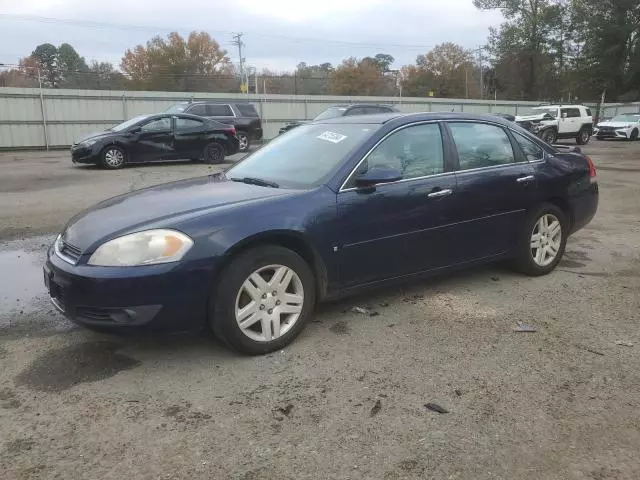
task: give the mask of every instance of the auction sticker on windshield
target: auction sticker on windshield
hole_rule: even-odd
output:
[[[325,131],[317,137],[317,138],[325,140],[334,143],[338,143],[342,141],[348,137],[346,136],[338,133],[327,131]]]

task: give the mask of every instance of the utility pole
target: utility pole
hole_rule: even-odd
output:
[[[484,94],[484,86],[483,73],[482,56],[482,52],[483,48],[482,46],[478,48],[478,53],[479,71],[480,81],[479,79],[480,87],[480,99],[482,99]]]
[[[244,79],[245,81],[244,72],[244,59],[242,53],[242,49],[245,43],[242,41],[243,33],[238,33],[232,36],[234,40],[232,43],[238,47],[239,58],[240,70],[241,85],[244,85]]]

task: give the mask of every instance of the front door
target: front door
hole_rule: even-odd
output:
[[[577,135],[582,126],[580,111],[578,108],[560,108],[559,129],[559,134],[562,136],[570,136]]]
[[[460,236],[458,261],[462,263],[487,258],[505,253],[513,248],[528,210],[535,204],[537,183],[533,167],[517,145],[517,140],[509,135],[502,126],[475,122],[447,122],[458,158],[459,170],[456,174],[458,201],[453,212]]]
[[[450,228],[452,206],[456,199],[456,180],[444,151],[440,127],[438,123],[412,124],[392,133],[369,153],[358,166],[337,196],[338,212],[340,283],[343,287],[354,286],[446,266],[452,262],[455,250],[454,234]],[[356,188],[355,178],[375,167],[396,169],[402,176],[402,180],[365,189]]]
[[[174,140],[172,124],[172,120],[170,116],[156,118],[141,126],[140,130],[134,134],[135,137],[131,143],[132,145],[131,160],[134,162],[142,162],[174,158]]]

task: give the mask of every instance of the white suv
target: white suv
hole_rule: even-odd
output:
[[[599,140],[607,138],[614,138],[634,141],[639,138],[640,126],[640,114],[626,113],[628,114],[620,114],[609,120],[598,123],[594,131],[594,135]]]
[[[593,119],[591,110],[587,107],[580,105],[546,105],[533,108],[532,111],[525,115],[520,115],[516,117],[516,122],[535,133],[542,139],[548,143],[553,144],[559,139],[575,138],[578,145],[585,145],[589,140],[593,132]]]

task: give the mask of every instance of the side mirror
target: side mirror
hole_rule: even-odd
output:
[[[375,167],[355,178],[355,183],[358,188],[365,188],[372,187],[378,184],[395,182],[400,180],[403,178],[400,172],[392,168],[381,168]]]
[[[137,126],[139,127],[134,127],[131,129],[129,131],[130,134],[136,134],[141,132],[142,131],[142,127],[141,127]]]

